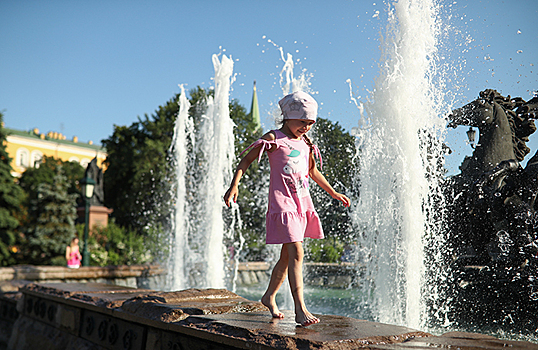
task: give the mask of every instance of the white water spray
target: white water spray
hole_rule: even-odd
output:
[[[225,191],[225,181],[231,179],[234,148],[233,124],[229,112],[229,91],[232,83],[233,61],[223,54],[221,61],[216,54],[212,58],[215,71],[215,90],[214,97],[208,97],[205,103],[205,114],[201,116],[199,128],[195,135],[191,120],[188,114],[189,105],[182,87],[179,113],[174,136],[176,172],[177,200],[175,217],[174,244],[169,271],[172,282],[168,283],[170,290],[184,289],[192,287],[201,288],[225,288],[225,257],[223,240],[227,232],[223,218],[224,203],[221,196]]]
[[[438,71],[436,62],[439,20],[436,7],[432,1],[400,0],[388,12],[389,22],[386,35],[382,40],[381,73],[375,83],[375,89],[363,107],[367,117],[361,119],[357,133],[360,162],[360,202],[354,212],[354,218],[361,231],[358,235],[363,259],[367,265],[365,292],[370,296],[368,301],[378,321],[418,328],[423,326],[425,311],[422,294],[425,272],[424,244],[436,227],[432,213],[442,209],[430,207],[432,190],[437,194],[438,182],[442,176],[439,164],[443,164],[440,138],[443,133],[445,123],[441,114],[443,94],[436,82]]]
[[[193,122],[189,114],[190,103],[186,96],[184,86],[180,85],[181,92],[179,100],[180,109],[175,123],[174,132],[174,137],[172,141],[171,151],[173,155],[176,181],[175,185],[176,205],[174,216],[174,230],[175,234],[171,254],[172,258],[169,265],[169,275],[170,277],[168,289],[173,290],[180,290],[186,288],[186,259],[189,249],[187,237],[189,230],[189,225],[188,214],[190,210],[186,187],[185,178],[187,172],[188,160],[188,143],[190,139],[193,143],[194,127]],[[195,148],[192,143],[190,149]]]
[[[284,63],[283,67],[280,73],[280,85],[284,96],[291,93],[299,91],[309,92],[309,84],[310,86],[309,78],[306,74],[306,70],[302,71],[298,78],[294,78],[294,64],[293,57],[289,52],[285,55],[282,47],[278,47],[277,45],[273,43],[279,50],[281,55],[281,59]]]
[[[207,117],[200,131],[204,138],[202,146],[203,153],[207,155],[206,176],[203,180],[205,191],[205,199],[203,207],[207,208],[207,215],[202,233],[208,237],[205,253],[205,260],[207,264],[206,287],[225,288],[224,253],[223,241],[224,235],[224,224],[222,213],[224,204],[222,196],[226,188],[226,181],[232,177],[232,166],[234,158],[234,147],[233,124],[229,112],[229,92],[232,81],[233,65],[232,59],[223,55],[221,62],[217,55],[213,55],[213,63],[215,71],[215,92],[214,99],[208,98]]]

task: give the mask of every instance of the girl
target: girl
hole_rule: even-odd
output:
[[[285,317],[279,310],[276,303],[276,295],[284,280],[288,276],[295,307],[295,321],[305,327],[319,322],[318,318],[311,314],[306,308],[303,297],[303,285],[302,266],[304,254],[302,243],[304,237],[317,238],[324,237],[319,217],[313,206],[308,189],[309,185],[308,178],[311,178],[334,198],[340,200],[347,208],[351,201],[344,195],[336,192],[318,170],[315,163],[314,154],[321,160],[319,150],[306,135],[316,121],[318,104],[311,96],[303,92],[295,92],[284,97],[279,103],[283,117],[283,126],[278,130],[272,130],[246,149],[252,148],[242,159],[238,165],[230,187],[224,196],[224,200],[227,206],[237,199],[239,181],[252,162],[256,159],[260,160],[263,152],[267,151],[271,167],[268,208],[266,219],[266,244],[282,244],[280,257],[273,270],[268,288],[260,301],[270,310],[273,318],[281,318]]]
[[[70,245],[66,247],[66,253],[67,267],[70,268],[79,268],[80,266],[81,261],[82,257],[79,251],[79,240],[76,236],[71,241]]]

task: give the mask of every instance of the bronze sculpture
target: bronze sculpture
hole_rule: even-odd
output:
[[[524,169],[520,163],[530,151],[526,144],[530,135],[536,131],[535,121],[538,110],[538,96],[526,102],[521,98],[504,97],[495,90],[488,89],[479,93],[478,99],[454,111],[448,116],[449,126],[465,125],[479,128],[479,138],[476,148],[470,157],[466,157],[460,167],[462,173],[447,179],[445,188],[447,243],[450,256],[447,260],[451,269],[454,283],[449,287],[452,291],[454,319],[461,319],[482,324],[500,325],[508,322],[507,326],[525,329],[534,327],[538,310],[538,198],[538,151],[528,162]]]

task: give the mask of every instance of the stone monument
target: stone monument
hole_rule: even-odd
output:
[[[104,186],[103,173],[102,169],[97,166],[97,158],[94,158],[88,165],[85,172],[85,176],[95,181],[94,194],[90,200],[89,217],[89,227],[100,226],[105,228],[108,224],[108,216],[114,211],[104,206]],[[79,207],[77,210],[79,218],[83,218],[84,214],[84,207]]]

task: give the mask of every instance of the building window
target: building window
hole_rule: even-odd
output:
[[[17,151],[16,156],[16,165],[18,166],[27,168],[29,165],[29,152],[28,150],[23,148],[19,148]]]
[[[81,163],[80,162],[78,157],[73,157],[75,156],[69,158],[70,163],[71,162]]]
[[[42,152],[38,151],[32,151],[31,162],[31,163],[35,168],[39,168],[39,167],[42,162],[43,158],[43,156]]]

